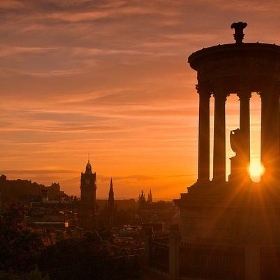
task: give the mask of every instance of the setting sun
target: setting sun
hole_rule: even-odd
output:
[[[264,172],[264,167],[260,164],[262,163],[257,162],[253,162],[250,164],[249,171],[250,175],[253,177],[257,177],[261,176]]]

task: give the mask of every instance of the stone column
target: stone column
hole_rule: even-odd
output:
[[[265,90],[261,91],[260,96],[261,94],[261,161],[265,168],[265,172],[262,178],[262,181],[270,182],[275,180],[279,173],[279,85],[278,81],[275,83],[271,83],[266,85]]]
[[[251,92],[245,91],[243,92],[239,92],[238,94],[240,102],[240,132],[242,136],[242,143],[239,144],[242,145],[242,154],[240,155],[242,160],[243,166],[241,171],[244,176],[249,177],[249,173],[248,168],[250,164],[250,104]]]
[[[278,105],[279,109],[279,157],[278,159],[279,163],[278,176],[280,179],[280,84],[279,86],[279,101]]]
[[[226,173],[226,163],[225,159],[226,155],[225,130],[225,110],[226,94],[220,90],[214,93],[215,100],[214,115],[214,142],[213,165],[213,182],[224,182]]]
[[[209,182],[210,168],[210,90],[203,90],[198,87],[199,99],[199,131],[198,154],[198,183],[205,183]]]

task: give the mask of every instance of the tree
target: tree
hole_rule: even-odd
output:
[[[67,280],[82,279],[109,279],[113,280],[130,279],[140,272],[140,259],[136,256],[130,257],[131,251],[127,248],[104,240],[95,232],[89,232],[82,238],[75,238],[62,240],[45,248],[42,252],[38,260],[38,265],[39,269],[49,275],[51,279]]]
[[[44,247],[43,242],[41,237],[30,228],[26,224],[25,219],[28,209],[22,204],[12,204],[7,207],[5,211],[0,218],[0,270],[7,271],[11,270],[23,272],[30,271],[34,269],[34,265],[32,261],[29,261]]]

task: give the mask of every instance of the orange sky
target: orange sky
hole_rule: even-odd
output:
[[[0,174],[5,174],[10,179],[30,179],[39,183],[49,184],[59,182],[63,191],[69,194],[80,195],[80,172],[84,171],[89,152],[93,169],[97,174],[97,198],[103,198],[108,196],[110,178],[113,177],[115,197],[137,197],[141,190],[147,192],[152,189],[154,197],[165,199],[177,198],[197,179],[197,148],[198,98],[195,90],[196,74],[185,61],[191,53],[204,47],[233,42],[231,22],[244,21],[248,23],[244,42],[263,42],[280,44],[280,1],[247,0],[239,1],[178,0],[174,1],[163,0],[143,1],[128,0],[124,1],[72,0],[0,0],[0,7],[0,136]],[[227,130],[238,128],[238,102],[231,96],[227,109]],[[252,131],[258,135],[256,124],[257,116],[258,97],[254,96],[252,104]],[[252,146],[252,156],[258,153],[259,142]],[[228,158],[233,154],[228,150]]]

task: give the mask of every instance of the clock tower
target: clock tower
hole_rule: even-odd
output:
[[[82,226],[85,228],[91,228],[95,227],[96,223],[96,173],[92,173],[92,167],[90,163],[90,161],[87,162],[85,173],[81,173],[81,183],[80,187],[81,191],[80,212],[79,218]]]

